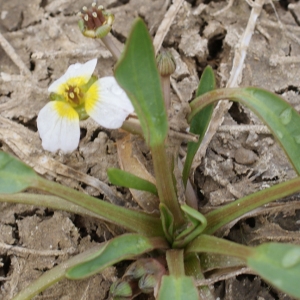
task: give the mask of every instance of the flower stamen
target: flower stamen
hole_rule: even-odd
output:
[[[73,106],[77,106],[81,104],[81,102],[82,104],[83,94],[79,88],[80,87],[68,85],[65,90],[66,96],[67,101]]]
[[[78,15],[81,19],[79,22],[79,26],[81,31],[85,36],[93,38],[102,38],[107,35],[110,31],[114,20],[114,15],[104,10],[103,6],[101,5],[97,7],[95,2],[93,2],[91,8],[83,7],[81,11]]]

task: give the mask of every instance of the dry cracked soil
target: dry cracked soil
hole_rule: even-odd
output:
[[[116,144],[118,133],[101,127],[90,119],[81,123],[81,137],[78,149],[69,155],[47,153],[42,149],[36,125],[38,111],[49,101],[47,88],[52,81],[60,77],[71,63],[87,61],[97,56],[98,64],[95,72],[99,77],[113,74],[114,58],[100,41],[85,38],[79,33],[77,12],[85,5],[91,5],[85,0],[0,0],[0,32],[7,44],[2,41],[0,49],[0,150],[13,154],[32,167],[43,177],[111,202],[117,201],[121,205],[138,209],[139,205],[132,197],[129,190],[109,186],[106,169],[119,166]],[[120,228],[96,219],[42,207],[5,203],[0,203],[0,299],[8,300],[43,273],[76,254],[114,237],[122,232]],[[205,149],[205,155],[199,158],[195,168],[193,179],[199,198],[199,206],[204,212],[259,190],[297,176],[284,153],[266,128],[253,113],[243,106],[233,104],[224,115],[224,119]],[[219,87],[225,87],[230,77],[234,54],[249,20],[252,8],[245,0],[225,1],[183,1],[164,39],[163,47],[170,50],[175,58],[177,66],[176,72],[172,75],[172,105],[173,125],[180,124],[181,110],[193,97],[203,70],[208,65],[213,67]],[[238,83],[239,87],[256,86],[265,88],[282,96],[300,112],[300,67],[300,3],[293,1],[281,0],[276,2],[266,1],[257,21]],[[255,245],[269,241],[300,243],[300,204],[298,194],[257,210],[220,231],[219,235],[246,245]],[[218,270],[207,270],[207,276],[213,279],[211,288],[216,298],[223,299],[264,300],[291,298],[273,288],[257,276],[246,270],[225,267]],[[130,31],[133,20],[138,16],[144,19],[152,36],[154,37],[171,4],[169,0],[104,0],[100,3],[116,15],[111,38],[121,50]],[[107,269],[104,273],[79,281],[64,280],[40,294],[35,299],[69,300],[86,299],[108,299],[109,286],[118,277],[122,276],[126,262]],[[138,141],[134,144],[148,165],[149,150]],[[186,148],[183,144],[180,154],[184,155]],[[136,299],[153,299],[143,295]],[[230,7],[222,11],[230,3]]]

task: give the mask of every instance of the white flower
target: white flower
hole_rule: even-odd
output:
[[[117,83],[114,77],[105,77],[98,80],[92,75],[97,63],[97,59],[93,59],[83,64],[78,63],[71,65],[63,76],[51,84],[48,90],[52,93],[55,100],[50,102],[44,106],[38,114],[37,123],[39,133],[42,140],[43,149],[54,152],[60,149],[66,153],[74,151],[78,147],[80,136],[80,130],[79,121],[89,116],[102,126],[111,129],[115,129],[121,127],[128,115],[135,110],[126,94]]]

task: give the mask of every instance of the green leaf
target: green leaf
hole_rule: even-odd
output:
[[[118,206],[77,191],[73,189],[45,179],[39,176],[29,167],[12,156],[0,151],[0,193],[4,194],[18,192],[29,187],[35,188],[58,196],[90,211],[95,216],[104,220],[121,226],[128,230],[150,236],[162,236],[164,235],[160,220],[159,218],[143,212],[129,209],[124,207]],[[20,202],[30,202],[30,200],[22,198]],[[62,205],[55,204],[55,206],[65,207],[67,204],[63,203]],[[72,209],[77,209],[71,205]]]
[[[163,230],[161,224],[161,222],[159,218],[143,212],[118,206],[77,191],[73,189],[39,177],[36,184],[31,187],[33,187],[58,196],[75,204],[85,208],[98,215],[101,219],[121,226],[130,231],[142,234],[148,236],[164,236]]]
[[[173,275],[167,276],[166,275],[162,277],[162,280],[160,288],[158,295],[158,300],[164,300],[168,299],[177,300],[198,300],[199,298],[198,291],[194,283],[194,281],[192,277],[184,276],[179,277],[171,276]]]
[[[201,253],[200,257],[201,267],[203,272],[206,272],[211,271],[215,269],[224,269],[231,268],[243,267],[247,266],[245,260],[237,257],[227,255],[223,255],[214,253]]]
[[[250,247],[239,244],[223,239],[217,237],[204,234],[199,234],[194,240],[189,243],[185,249],[185,255],[192,253],[213,253],[232,256],[240,258],[245,260],[249,257],[252,256],[255,251],[253,247]]]
[[[175,240],[173,244],[172,245],[173,248],[181,248],[198,236],[199,234],[203,232],[207,225],[207,221],[205,217],[200,212],[185,204],[181,206],[181,208],[186,214],[186,218],[189,220],[189,224],[187,228],[177,235]]]
[[[111,168],[107,170],[108,177],[110,182],[115,185],[126,187],[149,192],[153,194],[157,195],[157,191],[156,186],[152,183],[146,180],[132,174],[128,172],[118,169],[114,168]]]
[[[106,241],[97,247],[91,248],[66,260],[65,260],[51,269],[42,273],[38,278],[32,281],[25,287],[16,295],[14,296],[13,300],[30,300],[43,291],[49,287],[53,285],[59,281],[65,278],[66,270],[72,267],[78,265],[82,261],[86,260],[87,258],[92,256],[100,252],[100,248],[105,247]]]
[[[121,87],[125,90],[131,101],[139,118],[146,142],[152,146],[163,143],[166,137],[168,129],[167,117],[165,109],[159,73],[158,72],[152,41],[147,28],[142,20],[139,18],[134,21],[132,30],[128,38],[123,55],[117,65],[115,71],[115,77]]]
[[[194,253],[191,253],[185,257],[184,261],[185,273],[187,276],[191,276],[196,280],[204,280],[205,278],[202,272],[202,266],[199,259],[198,255]],[[200,286],[202,287],[198,287],[199,293],[201,295],[201,299],[210,300],[215,300],[215,298],[210,290],[208,286]]]
[[[249,108],[253,110],[258,116],[260,116],[270,129],[285,151],[298,174],[300,174],[300,159],[299,161],[300,153],[300,116],[294,108],[282,98],[268,91],[252,88],[247,88],[245,97],[243,95],[243,103],[248,104]]]
[[[108,242],[99,252],[95,254],[86,261],[75,266],[67,270],[66,276],[71,279],[78,279],[85,278],[94,274],[98,273],[102,271],[106,268],[116,263],[125,259],[131,259],[136,256],[152,250],[156,248],[164,248],[168,247],[168,246],[165,240],[161,238],[148,238],[141,235],[135,234],[126,234],[117,237]]]
[[[33,170],[33,169],[29,167],[17,159],[10,155],[4,152],[0,151],[0,193],[6,194],[19,192],[29,187],[31,182],[37,178],[37,174]]]
[[[206,106],[216,101],[223,99],[228,99],[239,102],[245,105],[253,111],[269,128],[286,153],[297,173],[300,174],[300,116],[296,110],[288,103],[284,99],[277,95],[265,90],[257,88],[237,88],[233,89],[221,89],[209,92],[193,100],[190,105],[192,110],[191,114],[187,117],[190,122],[194,116]]]
[[[159,208],[160,209],[162,226],[165,234],[165,236],[170,243],[173,241],[174,227],[174,218],[172,214],[166,205],[162,203],[160,203]]]
[[[204,230],[204,233],[208,234],[212,234],[221,227],[242,216],[248,212],[257,208],[263,205],[284,197],[288,196],[300,191],[300,176],[295,178],[287,181],[276,185],[269,188],[249,195],[232,202],[210,212],[205,216],[207,220],[207,226]]]
[[[199,135],[199,139],[198,142],[189,142],[188,145],[186,158],[183,171],[183,182],[185,186],[186,186],[189,175],[190,169],[195,155],[203,139],[209,124],[214,108],[214,103],[204,108],[195,115],[191,122],[190,127],[190,132]],[[211,67],[207,66],[202,74],[196,94],[197,97],[202,95],[210,91],[215,89],[216,85],[214,73]]]
[[[247,261],[248,266],[256,272],[263,278],[277,288],[293,297],[300,298],[300,287],[299,283],[300,273],[300,246],[289,244],[269,243],[267,244],[263,244],[257,247],[255,255],[248,258]]]

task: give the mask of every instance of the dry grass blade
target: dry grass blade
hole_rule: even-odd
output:
[[[10,44],[4,37],[0,31],[0,43],[3,49],[12,60],[19,68],[21,72],[22,75],[25,75],[29,77],[31,76],[31,73],[27,67],[16,52],[15,51],[13,47]]]
[[[181,6],[184,1],[182,0],[174,0],[173,3],[165,15],[163,20],[160,25],[154,38],[153,43],[155,51],[156,55],[160,49],[164,39],[169,30],[169,29],[177,14]]]

